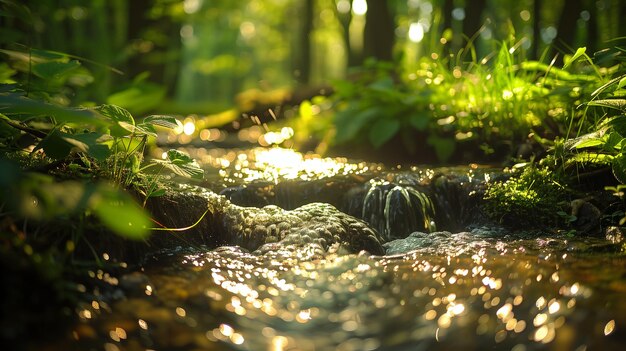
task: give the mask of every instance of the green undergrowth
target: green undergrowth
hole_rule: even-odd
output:
[[[560,183],[559,177],[549,168],[536,165],[529,165],[519,169],[511,170],[510,178],[505,181],[492,182],[488,184],[484,197],[484,210],[489,217],[507,226],[528,227],[533,228],[538,225],[546,227],[566,225],[568,220],[563,221],[563,214],[567,213],[568,204],[571,196],[566,186]]]
[[[144,207],[148,198],[165,194],[166,182],[174,176],[203,179],[203,171],[192,157],[177,150],[168,150],[162,159],[145,159],[144,155],[160,131],[181,128],[181,123],[174,116],[154,115],[139,118],[126,109],[111,103],[99,104],[86,99],[89,86],[97,81],[81,59],[67,54],[18,46],[13,50],[1,49],[0,54],[5,60],[0,66],[0,267],[4,273],[0,283],[7,288],[2,300],[3,317],[0,321],[0,340],[12,342],[26,338],[35,331],[39,334],[51,333],[50,324],[60,325],[61,316],[73,318],[73,308],[84,295],[86,288],[81,282],[99,285],[87,273],[101,269],[120,269],[122,264],[115,254],[146,240],[156,225]],[[121,102],[133,96],[118,94],[110,97],[109,102]],[[134,111],[145,110],[147,105],[138,100],[131,106]],[[139,76],[132,85],[148,88]]]
[[[433,152],[439,161],[444,163],[468,148],[479,150],[472,154],[478,157],[499,153],[502,160],[520,154],[520,145],[533,144],[533,150],[546,150],[555,138],[567,139],[579,136],[594,128],[603,118],[602,114],[591,113],[587,107],[602,105],[602,95],[619,87],[622,73],[623,49],[618,46],[595,53],[588,53],[584,47],[564,57],[565,65],[556,67],[554,58],[543,57],[539,60],[528,60],[522,47],[525,40],[500,42],[492,53],[484,57],[477,57],[471,43],[455,56],[442,56],[436,53],[418,60],[410,70],[400,70],[401,65],[371,61],[354,73],[351,79],[336,81],[333,85],[334,93],[327,98],[319,97],[301,105],[299,117],[294,123],[304,135],[317,135],[321,142],[319,150],[345,145],[368,145],[372,149],[388,150],[392,146],[418,159],[426,152]],[[299,141],[296,132],[296,143],[309,141],[308,137]]]

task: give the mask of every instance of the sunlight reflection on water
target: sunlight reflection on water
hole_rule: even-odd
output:
[[[258,350],[400,350],[412,345],[421,349],[481,349],[490,348],[524,350],[548,349],[553,350],[618,349],[624,339],[623,332],[617,332],[626,322],[626,304],[622,297],[625,289],[626,260],[619,256],[591,256],[563,255],[562,247],[553,249],[537,248],[536,240],[515,241],[487,248],[471,246],[472,238],[465,237],[466,250],[448,250],[446,255],[415,251],[396,256],[332,255],[320,260],[279,262],[269,257],[253,255],[235,248],[226,248],[213,251],[171,252],[159,256],[145,270],[157,292],[151,298],[123,300],[111,308],[116,313],[111,315],[86,307],[93,315],[88,319],[83,311],[84,323],[109,331],[116,346],[136,344],[157,349],[183,348]],[[179,336],[174,340],[164,337],[168,330],[179,330]],[[541,259],[538,253],[552,251],[547,259]]]
[[[163,252],[145,265],[143,272],[149,279],[144,296],[115,301],[111,306],[104,303],[81,306],[77,313],[81,321],[74,330],[74,338],[88,345],[98,344],[108,350],[197,350],[457,350],[501,349],[518,351],[539,350],[619,350],[626,341],[623,327],[626,323],[626,261],[619,242],[611,243],[603,239],[582,239],[539,237],[525,239],[499,232],[486,235],[465,232],[448,235],[430,235],[428,244],[407,253],[383,256],[329,254],[322,259],[304,260],[296,249],[291,259],[279,260],[271,254],[254,255],[236,247],[209,250],[191,249]],[[275,182],[292,179],[310,180],[342,175],[358,175],[378,169],[376,165],[305,155],[288,149],[272,148],[237,153],[202,151],[204,165],[220,167],[220,178],[239,184],[260,180]]]

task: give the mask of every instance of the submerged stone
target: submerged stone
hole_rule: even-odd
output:
[[[383,245],[386,255],[392,255],[401,254],[421,248],[429,247],[433,245],[437,239],[444,237],[450,237],[451,233],[449,232],[435,232],[431,233],[415,232],[402,239],[398,239],[388,242]]]

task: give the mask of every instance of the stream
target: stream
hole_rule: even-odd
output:
[[[229,200],[218,222],[224,226],[215,232],[236,233],[213,246],[183,245],[162,249],[148,256],[141,266],[116,279],[101,271],[92,274],[120,288],[110,293],[93,292],[94,300],[77,308],[78,321],[57,348],[84,350],[432,350],[622,350],[626,342],[626,262],[622,235],[618,231],[604,237],[576,237],[566,233],[514,231],[486,222],[474,208],[481,184],[501,176],[495,170],[477,165],[458,168],[430,169],[414,167],[389,169],[380,165],[306,156],[291,150],[275,148],[242,151],[187,149],[210,172],[203,183],[195,185]],[[240,213],[247,226],[240,224],[232,213]]]

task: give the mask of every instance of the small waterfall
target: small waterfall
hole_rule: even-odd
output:
[[[368,184],[369,188],[364,198],[361,217],[380,233],[383,238],[387,241],[405,237],[415,231],[431,232],[436,230],[434,205],[429,196],[425,193],[417,189],[415,185],[400,181],[396,184],[383,179],[373,179]]]

